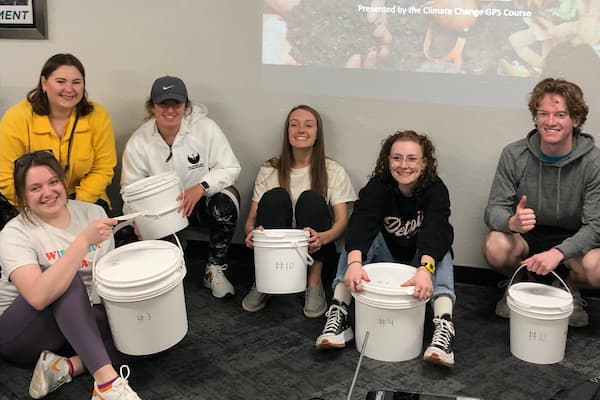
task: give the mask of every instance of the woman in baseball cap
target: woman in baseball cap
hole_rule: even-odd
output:
[[[179,212],[189,218],[190,225],[209,226],[209,254],[203,281],[203,285],[211,289],[213,296],[220,298],[236,293],[223,271],[227,269],[226,256],[239,216],[239,193],[233,186],[241,170],[240,165],[226,137],[217,124],[207,116],[207,108],[203,105],[191,105],[185,83],[178,77],[164,76],[154,80],[146,106],[149,119],[135,131],[127,142],[123,155],[121,183],[122,188],[143,178],[174,170],[185,190],[176,198],[179,202]]]

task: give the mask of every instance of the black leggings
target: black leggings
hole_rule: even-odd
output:
[[[328,230],[333,226],[333,221],[329,207],[322,195],[312,190],[306,190],[299,196],[294,210],[289,194],[285,189],[279,187],[270,190],[263,194],[258,204],[256,226],[262,226],[266,229],[283,229],[292,227],[294,214],[296,221],[296,227],[301,228],[310,227],[319,233]],[[316,252],[312,254],[313,258],[323,262],[323,271],[322,275],[325,281],[332,279],[335,273],[336,259],[337,254],[334,241],[323,246]],[[331,265],[329,269],[326,266]]]

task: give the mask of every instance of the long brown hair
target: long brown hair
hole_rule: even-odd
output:
[[[312,150],[310,168],[311,189],[319,193],[326,198],[327,194],[328,180],[326,165],[326,157],[324,148],[323,125],[321,116],[316,110],[307,105],[298,105],[290,110],[285,121],[283,132],[282,150],[280,156],[271,159],[266,163],[278,170],[278,178],[280,186],[290,193],[290,174],[294,161],[292,147],[289,141],[289,135],[288,131],[291,114],[295,111],[300,109],[310,112],[314,117],[317,123],[317,136]]]
[[[93,106],[87,99],[87,92],[85,89],[85,71],[82,63],[72,54],[55,54],[46,61],[42,68],[38,82],[36,87],[27,94],[27,99],[31,104],[34,112],[39,115],[48,115],[50,111],[50,107],[46,93],[42,90],[41,77],[48,79],[51,74],[57,69],[62,66],[73,66],[80,72],[83,78],[84,90],[82,98],[76,106],[77,113],[81,116],[85,116],[92,112]]]
[[[426,134],[419,134],[411,130],[397,131],[382,141],[382,146],[374,169],[369,177],[380,179],[392,185],[394,181],[389,166],[389,158],[393,144],[398,141],[411,141],[420,145],[423,153],[423,157],[426,161],[426,165],[425,169],[417,181],[415,188],[415,192],[419,191],[431,184],[438,177],[437,168],[437,161],[433,144]]]

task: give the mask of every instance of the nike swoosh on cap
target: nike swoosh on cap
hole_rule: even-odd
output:
[[[164,91],[168,90],[174,87],[174,85],[170,85],[168,86],[163,86],[162,89]]]

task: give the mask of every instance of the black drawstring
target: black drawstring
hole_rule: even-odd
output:
[[[75,129],[78,121],[79,115],[77,109],[76,111],[75,119],[74,121],[69,139],[68,148],[67,158],[66,160],[67,162],[65,168],[65,174],[67,174],[70,164],[70,155],[72,146],[73,138],[75,133]]]
[[[171,159],[173,155],[172,150],[172,145],[168,145],[169,147],[169,154],[166,160],[165,161],[165,162],[169,162]]]

